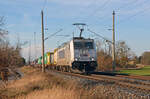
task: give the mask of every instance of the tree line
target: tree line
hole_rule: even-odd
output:
[[[150,65],[150,51],[148,51],[144,52],[140,57],[137,57],[137,63],[140,63],[144,65]]]
[[[7,37],[8,33],[9,32],[4,29],[3,28],[5,24],[4,23],[4,17],[0,17],[0,70],[6,68],[14,69],[16,67],[21,66],[25,64],[25,60],[26,59],[22,58],[20,51],[21,51],[21,46],[20,48],[19,44],[20,43],[16,44],[16,46],[12,46],[9,42],[9,41]]]
[[[117,41],[115,45],[116,46],[115,50],[116,60],[116,65],[117,69],[130,68],[135,68],[136,66],[136,64],[150,65],[150,52],[145,52],[140,56],[139,57],[137,56],[136,55],[127,44],[125,41]],[[112,44],[104,41],[98,40],[96,40],[97,53],[98,67],[99,70],[109,71],[112,70]]]
[[[115,51],[116,61],[116,65],[117,69],[124,68],[134,68],[135,66],[135,61],[136,55],[134,53],[129,47],[126,43],[125,41],[117,41],[115,45],[116,46]],[[112,44],[110,43],[99,40],[96,41],[97,52],[98,68],[98,69],[106,71],[108,71],[106,70],[111,71],[112,69]]]

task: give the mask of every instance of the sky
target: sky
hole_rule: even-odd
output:
[[[111,40],[112,38],[112,31],[107,30],[112,28],[112,13],[113,9],[116,13],[115,26],[116,37],[116,41],[122,40],[126,42],[131,49],[135,54],[139,56],[145,51],[150,51],[150,45],[149,47],[150,37],[150,0],[0,0],[0,16],[5,16],[5,24],[4,28],[9,31],[9,39],[12,45],[16,44],[18,40],[22,43],[28,41],[27,45],[22,45],[22,54],[25,58],[29,58],[28,57],[30,49],[31,51],[32,58],[37,57],[41,55],[41,10],[45,11],[44,12],[44,27],[48,29],[45,32],[45,37],[46,37],[62,29],[64,30],[60,32],[57,35],[49,38],[49,39],[45,41],[45,51],[52,51],[64,42],[68,41],[71,39],[73,32],[77,36],[79,35],[79,31],[76,27],[71,24],[76,23],[86,23],[87,25],[83,36],[87,37],[100,38],[95,36],[91,33],[86,30],[88,28],[97,33]],[[63,37],[59,35],[68,35]],[[36,41],[33,40],[35,36]],[[30,45],[30,41],[31,43],[31,48]]]

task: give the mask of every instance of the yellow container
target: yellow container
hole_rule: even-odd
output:
[[[50,52],[47,52],[47,65],[50,65]]]
[[[52,52],[47,52],[47,65],[53,65],[54,63],[54,53]]]

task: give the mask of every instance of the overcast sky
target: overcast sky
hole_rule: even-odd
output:
[[[149,41],[150,42],[150,4],[150,0],[0,0],[0,16],[5,16],[5,20],[6,24],[5,27],[9,32],[9,38],[12,44],[15,44],[17,41],[17,37],[19,37],[21,42],[27,41],[31,40],[32,52],[34,48],[34,32],[36,32],[36,41],[37,51],[36,55],[39,56],[41,52],[40,53],[41,35],[41,10],[44,9],[44,18],[45,28],[49,28],[45,32],[45,36],[49,36],[50,34],[54,33],[60,29],[64,30],[58,34],[61,35],[71,35],[64,38],[56,36],[51,38],[46,41],[46,51],[52,50],[62,43],[71,39],[73,31],[77,36],[78,34],[76,28],[71,24],[78,22],[86,23],[90,29],[111,40],[112,36],[112,31],[108,31],[108,29],[112,28],[112,11],[115,10],[116,12],[116,40],[122,40],[126,41],[129,46],[137,55],[141,55],[145,51],[150,51]],[[28,56],[28,52],[29,44],[23,46],[23,54],[26,58]],[[92,36],[92,34],[86,31],[82,34],[87,37],[91,37],[95,38],[97,36]]]

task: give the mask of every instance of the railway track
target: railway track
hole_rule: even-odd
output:
[[[150,82],[140,81],[139,82],[134,79],[129,78],[131,79],[129,79],[121,77],[107,76],[103,75],[99,75],[91,74],[90,76],[88,75],[83,75],[75,73],[66,72],[58,71],[53,71],[59,73],[66,75],[77,77],[84,79],[93,80],[99,82],[103,82],[107,84],[112,84],[116,85],[120,87],[127,88],[134,90],[136,90],[144,92],[150,92]]]
[[[149,81],[150,83],[150,77],[148,76],[134,76],[136,75],[132,76],[134,75],[130,76],[122,75],[117,75],[117,77],[121,77],[134,79],[138,80]]]
[[[146,80],[148,81],[139,79],[131,78],[129,75],[129,79],[127,76],[120,76],[122,75],[118,76],[119,75],[113,76],[99,75],[92,74],[92,76],[97,77],[103,78],[106,79],[106,78],[112,80],[118,81],[121,82],[125,82],[133,84],[141,85],[150,86],[150,81],[148,80]]]
[[[114,77],[101,75],[92,75],[92,77],[100,78],[105,80],[109,82],[110,81],[111,81],[115,82],[113,83],[122,87],[126,87],[131,88],[137,90],[135,89],[143,91],[150,92],[150,83],[143,81],[145,82],[141,81],[136,81],[135,79],[131,79],[130,77],[130,79],[118,77]]]

